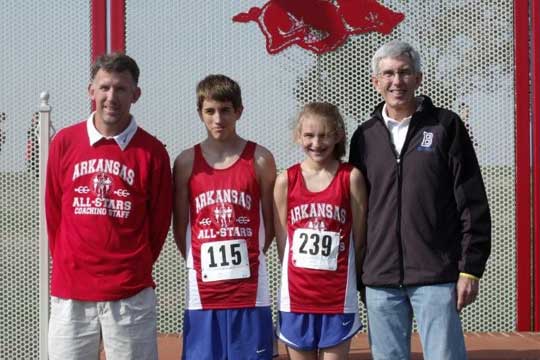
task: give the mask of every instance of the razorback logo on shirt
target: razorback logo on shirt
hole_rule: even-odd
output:
[[[78,182],[77,186],[73,188],[74,195],[72,201],[73,214],[77,215],[93,215],[127,219],[133,207],[131,200],[130,202],[131,194],[129,189],[125,188],[125,183],[132,185],[135,177],[135,171],[115,160],[103,159],[91,159],[76,163],[73,168],[72,181],[84,175],[93,175],[83,179],[84,183]]]

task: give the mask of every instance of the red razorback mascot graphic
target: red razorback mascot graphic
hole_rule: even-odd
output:
[[[375,0],[336,0],[335,3],[329,0],[271,0],[261,7],[253,7],[246,13],[239,13],[232,18],[234,22],[246,23],[252,21],[256,22],[265,36],[267,52],[274,54],[294,44],[318,54],[334,50],[345,42],[348,36],[358,34],[375,31],[384,34],[388,34],[405,18],[404,14],[393,11],[380,4]]]

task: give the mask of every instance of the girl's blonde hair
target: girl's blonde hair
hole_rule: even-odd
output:
[[[333,152],[334,158],[341,161],[341,158],[346,154],[346,133],[344,121],[337,106],[327,102],[312,102],[305,105],[299,113],[296,119],[296,124],[294,133],[297,140],[300,137],[302,118],[307,116],[314,115],[324,119],[327,127],[327,134],[332,134],[335,136],[340,136],[341,140],[335,145]]]

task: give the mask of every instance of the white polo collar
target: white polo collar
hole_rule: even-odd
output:
[[[104,136],[96,129],[93,121],[95,113],[94,111],[88,118],[86,122],[87,131],[91,147],[103,138],[108,139],[114,139],[123,152],[137,131],[138,126],[137,125],[134,117],[132,116],[129,124],[127,128],[119,134],[111,137]]]
[[[412,115],[403,119],[400,121],[398,121],[388,116],[386,107],[386,103],[385,103],[382,110],[382,116],[386,126],[390,129],[390,126],[395,127],[403,127],[408,126],[411,120],[412,116]]]
[[[400,121],[398,121],[388,116],[386,102],[383,106],[382,111],[382,116],[385,124],[390,130],[390,126],[399,128],[402,127],[408,127],[409,124],[412,118],[412,115],[403,119]],[[423,105],[424,100],[424,96],[418,96],[415,97],[416,107],[415,113],[421,110]]]

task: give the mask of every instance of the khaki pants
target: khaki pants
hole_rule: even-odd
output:
[[[115,301],[92,302],[63,299],[55,297],[51,297],[51,312],[48,343],[50,360],[97,360],[99,355],[100,339],[102,339],[107,359],[116,360],[157,360],[156,300],[153,288],[147,288],[132,297]]]

